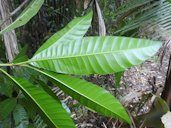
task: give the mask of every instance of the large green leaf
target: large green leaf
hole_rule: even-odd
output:
[[[57,82],[57,86],[66,93],[73,97],[73,98],[77,100],[82,104],[98,112],[99,113],[104,115],[107,116],[121,119],[129,123],[130,123],[130,119],[128,115],[123,107],[120,103],[114,96],[104,89],[98,86],[83,80],[81,80],[78,78],[73,77],[71,76],[53,73],[54,72],[40,70],[32,67],[32,69],[36,70],[41,73],[51,78],[52,78],[53,82]]]
[[[0,35],[10,31],[14,29],[24,25],[25,24],[34,16],[35,16],[43,4],[44,2],[44,0],[32,0],[28,6],[19,16],[15,21],[1,31],[0,30]]]
[[[33,85],[31,83],[24,79],[19,78],[15,78],[11,76],[1,69],[1,71],[13,80],[23,92],[26,96],[34,102],[41,112],[45,118],[47,122],[51,127],[58,128],[75,128],[75,127],[72,120],[69,116],[68,114],[62,106],[60,101],[55,99],[51,96],[45,91],[41,88]]]
[[[134,65],[137,65],[148,59],[152,56],[157,52],[161,45],[161,43],[160,42],[142,39],[129,38],[125,37],[113,37],[107,36],[109,37],[85,37],[82,39],[68,42],[64,42],[57,45],[52,48],[47,48],[47,50],[40,53],[36,55],[30,60],[29,61],[32,65],[37,67],[42,68],[61,73],[70,74],[108,74],[122,71]]]
[[[8,117],[8,116],[14,109],[16,105],[16,103],[17,103],[15,98],[10,98],[5,100],[1,102],[0,103],[0,120],[3,120]]]
[[[69,41],[74,40],[82,38],[84,36],[91,24],[92,16],[92,12],[91,12],[86,15],[82,17],[76,18],[70,22],[67,26],[60,31],[56,33],[45,42],[38,50],[35,54],[35,55],[39,55],[38,53],[42,54],[44,52],[48,53],[54,50],[58,44],[66,42],[71,42]]]

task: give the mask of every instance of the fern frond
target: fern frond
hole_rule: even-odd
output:
[[[16,128],[20,128],[27,127],[29,123],[29,119],[26,111],[23,106],[22,106],[19,104],[18,103],[13,113],[14,119],[15,120]]]
[[[163,36],[164,35],[170,35],[171,31],[171,5],[168,1],[164,0],[159,0],[161,1],[156,1],[151,4],[150,4],[144,8],[140,9],[135,13],[131,14],[134,15],[138,15],[138,17],[132,18],[130,19],[132,20],[127,21],[125,26],[122,27],[118,29],[115,33],[116,34],[121,33],[119,34],[123,35],[128,32],[135,29],[146,26],[150,30],[154,30],[153,35],[151,36],[153,39],[157,39]]]
[[[40,115],[36,115],[33,121],[34,123],[34,128],[48,128],[47,123],[46,125]]]

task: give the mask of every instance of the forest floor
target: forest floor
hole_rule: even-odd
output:
[[[151,59],[139,66],[136,66],[132,68],[125,71],[120,83],[120,87],[116,88],[115,85],[114,81],[115,81],[114,75],[96,75],[86,78],[87,80],[92,82],[101,86],[109,91],[119,99],[124,106],[126,106],[128,111],[130,111],[130,112],[133,117],[136,116],[147,113],[150,110],[152,102],[151,101],[152,94],[157,95],[161,94],[162,90],[164,86],[167,70],[170,52],[169,53],[169,49],[165,49],[165,53],[162,60],[161,57],[163,51],[161,48],[160,53]],[[73,114],[72,114],[74,119],[76,122],[78,128],[130,128],[130,126],[124,124],[115,119],[104,117],[90,111],[86,108],[82,106],[78,109],[77,108]],[[134,124],[135,126],[133,126],[139,128],[139,126],[136,126],[138,124]]]
[[[130,126],[118,120],[106,117],[105,117],[94,112],[88,108],[79,104],[78,102],[74,100],[69,96],[67,96],[61,91],[57,88],[56,87],[53,89],[56,94],[57,95],[61,97],[61,100],[67,105],[65,105],[69,112],[72,112],[71,115],[75,122],[77,128],[142,128],[140,123],[135,122],[135,117],[142,115],[149,112],[153,103],[152,96],[155,95],[159,96],[161,93],[163,89],[167,72],[168,65],[170,52],[168,47],[164,48],[164,46],[157,55],[140,65],[126,70],[123,75],[121,79],[120,86],[116,88],[115,81],[115,76],[113,75],[98,75],[84,76],[83,78],[104,88],[114,95],[127,109],[132,118],[132,120],[134,123],[134,126]]]

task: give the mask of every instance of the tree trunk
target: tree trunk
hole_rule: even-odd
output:
[[[166,101],[170,108],[171,110],[171,56],[170,54],[169,64],[166,78],[164,89],[162,93],[162,96],[161,97]]]
[[[16,35],[14,30],[10,32],[4,34],[3,37],[5,45],[6,50],[7,58],[9,62],[13,62],[12,61],[16,54],[18,54],[19,51],[18,50],[17,40]],[[5,21],[2,25],[1,27],[0,25],[1,29],[2,29],[6,27],[10,24],[12,23],[12,18],[10,16],[10,7],[8,1],[9,0],[0,0],[0,19],[3,21]]]

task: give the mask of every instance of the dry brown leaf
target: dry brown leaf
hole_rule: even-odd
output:
[[[100,7],[97,1],[98,0],[95,0],[95,4],[98,17],[99,29],[99,35],[101,36],[105,36],[106,34],[106,28],[104,20],[102,14]]]

